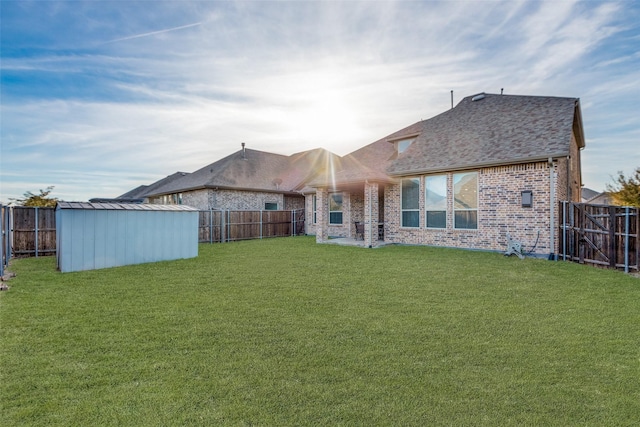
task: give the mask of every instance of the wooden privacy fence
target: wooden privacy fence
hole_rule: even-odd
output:
[[[606,267],[624,269],[625,273],[631,270],[639,271],[640,241],[638,234],[640,229],[640,213],[638,208],[587,204],[566,202],[560,202],[560,245],[559,249],[562,259]]]
[[[199,212],[199,242],[204,243],[226,242],[241,240],[300,235],[304,234],[304,209],[289,211],[249,211],[211,210]],[[29,207],[13,207],[1,206],[2,228],[2,247],[0,251],[0,276],[11,257],[24,257],[50,255],[56,255],[56,231],[55,208]]]
[[[24,257],[48,255],[55,255],[56,251],[56,233],[55,208],[35,207],[11,207],[11,256],[16,257]]]
[[[304,234],[304,209],[288,211],[273,211],[269,210],[249,211],[214,210],[200,211],[199,222],[199,242],[204,243],[227,242],[231,241],[300,235]]]

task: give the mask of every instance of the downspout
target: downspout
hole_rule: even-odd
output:
[[[368,247],[372,249],[372,231],[373,233],[372,224],[372,206],[371,191],[371,187],[368,182],[368,180],[365,180],[365,184],[368,188],[369,210],[369,236],[368,243],[369,243]]]
[[[567,156],[566,179],[566,193],[568,201],[573,201],[573,194],[571,190],[571,185],[570,181],[571,177],[570,175],[571,163],[571,155]]]
[[[554,225],[555,221],[555,184],[553,162],[553,158],[549,157],[548,161],[550,173],[549,177],[550,183],[550,247],[549,260],[555,260],[555,229]]]

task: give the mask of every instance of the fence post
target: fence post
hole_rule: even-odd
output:
[[[264,238],[263,237],[263,210],[261,210],[259,211],[260,215],[260,239]]]
[[[222,209],[221,214],[221,242],[226,242],[227,234],[227,228],[226,230],[227,224],[226,211]]]
[[[35,256],[37,259],[38,255],[38,219],[39,215],[38,211],[38,207],[36,205],[34,214],[35,214]]]
[[[563,199],[562,204],[562,260],[565,261],[567,260],[567,201]]]
[[[0,276],[4,276],[5,258],[4,254],[5,238],[5,223],[4,219],[5,215],[5,207],[0,203]]]
[[[614,268],[616,267],[617,249],[615,239],[616,241],[616,231],[617,225],[616,210],[616,206],[609,206],[609,263],[610,267]]]
[[[14,237],[12,229],[13,229],[14,216],[14,211],[13,207],[10,207],[8,212],[6,216],[6,223],[5,227],[7,234],[6,246],[5,251],[5,258],[8,264],[9,259],[13,257],[13,241]]]
[[[209,212],[209,217],[210,215],[209,222],[210,244],[214,243],[213,242],[213,211],[210,207]]]
[[[624,269],[625,273],[629,273],[629,216],[630,214],[629,207],[625,207],[625,256]]]

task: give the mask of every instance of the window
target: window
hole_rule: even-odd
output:
[[[278,208],[278,206],[276,202],[265,202],[265,206],[264,209],[267,210],[277,210]]]
[[[402,210],[401,227],[419,227],[419,186],[420,180],[417,178],[412,178],[410,179],[403,179],[401,186],[401,204]]]
[[[396,142],[397,150],[398,154],[402,153],[403,152],[414,142],[416,138],[414,137],[410,137],[412,138],[408,138],[400,140]]]
[[[317,224],[317,197],[318,196],[314,195],[312,197],[312,205],[313,203],[312,209],[312,213],[313,217],[312,218],[312,222],[313,224]]]
[[[425,179],[425,195],[426,227],[429,228],[446,228],[447,194],[447,175],[438,175],[436,176],[427,176]]]
[[[478,175],[475,171],[468,173],[453,174],[454,194],[454,227],[457,229],[478,229],[478,224],[477,213],[478,207]]]
[[[343,201],[343,197],[341,193],[333,193],[329,195],[329,224],[343,224],[343,214],[342,209]]]

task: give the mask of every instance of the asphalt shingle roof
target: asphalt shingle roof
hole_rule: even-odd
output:
[[[580,147],[584,146],[578,98],[482,94],[465,98],[452,109],[430,119],[418,122],[342,157],[321,149],[310,150],[287,156],[250,149],[241,150],[191,173],[178,172],[148,186],[141,186],[120,197],[154,196],[204,188],[224,188],[284,192],[308,192],[319,186],[357,183],[366,180],[377,182],[388,182],[399,176],[422,173],[457,170],[495,165],[521,163],[568,155],[574,130]],[[394,142],[405,137],[416,137],[415,141],[401,154],[397,154]]]
[[[407,133],[418,131],[419,135],[414,143],[387,166],[387,172],[392,175],[398,175],[460,169],[491,165],[518,163],[561,156],[569,154],[572,132],[576,118],[577,98],[525,96],[483,94],[476,101],[472,96],[466,97],[454,108],[430,119],[416,123],[403,131]],[[578,140],[581,147],[585,142]]]
[[[222,159],[208,165],[196,171],[157,187],[152,191],[147,191],[146,196],[152,196],[205,188],[226,188],[250,190],[282,192],[295,192],[303,189],[305,182],[316,172],[322,172],[330,160],[339,157],[323,149],[318,149],[301,152],[288,156],[250,149],[245,149],[236,152]]]
[[[158,189],[186,176],[190,174],[184,172],[176,172],[149,185],[142,185],[120,196],[116,199],[140,199],[144,198],[153,193]]]

